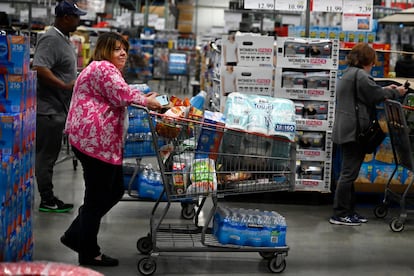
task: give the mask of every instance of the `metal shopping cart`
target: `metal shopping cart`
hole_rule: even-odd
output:
[[[403,105],[399,102],[391,100],[387,100],[384,104],[384,106],[389,134],[394,158],[395,167],[386,185],[383,202],[374,208],[374,213],[377,218],[384,218],[388,213],[389,206],[393,202],[399,203],[400,208],[400,212],[399,216],[392,219],[389,225],[392,231],[396,232],[400,232],[404,230],[404,226],[407,218],[407,206],[414,203],[413,197],[412,199],[409,192],[414,181],[414,179],[409,180],[402,193],[398,193],[391,188],[391,182],[398,168],[401,166],[410,171],[414,171],[414,159],[413,155],[414,135],[414,127],[411,125],[414,121],[414,107]]]
[[[211,121],[169,117],[161,114],[150,113],[156,120],[156,126],[150,121],[153,138],[163,182],[167,203],[161,206],[159,199],[155,204],[150,215],[150,230],[148,234],[137,241],[137,248],[140,253],[147,255],[139,260],[137,267],[140,273],[144,275],[152,275],[156,270],[156,259],[162,252],[258,252],[263,258],[268,260],[268,267],[271,272],[278,273],[284,271],[286,264],[285,258],[289,249],[285,242],[278,241],[279,230],[273,230],[274,246],[265,246],[260,242],[253,244],[248,242],[241,244],[220,242],[217,236],[219,226],[216,219],[219,207],[219,199],[228,195],[232,195],[281,191],[289,191],[294,189],[296,148],[293,142],[281,137],[269,136],[225,128],[223,124]],[[193,222],[181,221],[177,224],[167,223],[164,220],[169,211],[171,202],[184,199],[189,199],[200,202]],[[157,141],[167,138],[167,145],[159,147]],[[264,224],[257,223],[246,227],[261,228]],[[201,224],[200,213],[208,214]],[[207,199],[211,199],[211,204],[205,204]]]
[[[123,166],[124,180],[126,192],[126,196],[123,197],[123,201],[133,200],[144,201],[156,201],[162,193],[163,186],[159,172],[154,164],[158,164],[156,157],[156,151],[154,147],[152,136],[149,123],[150,117],[147,111],[132,106],[128,108],[128,119],[129,123],[124,146],[124,159]],[[181,202],[181,217],[185,219],[192,219],[195,215],[196,202],[184,199]],[[158,147],[162,146],[167,142],[161,138],[156,141]],[[161,199],[165,201],[166,199],[164,195]]]

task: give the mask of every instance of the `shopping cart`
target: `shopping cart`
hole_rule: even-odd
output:
[[[414,200],[410,196],[409,192],[413,183],[414,179],[409,181],[402,193],[399,193],[393,190],[391,186],[391,182],[400,165],[410,171],[414,171],[413,145],[414,141],[414,129],[411,125],[414,121],[414,108],[409,106],[403,105],[399,102],[391,100],[386,100],[384,106],[389,134],[393,153],[395,166],[393,171],[387,182],[385,189],[383,202],[374,208],[374,213],[377,218],[384,218],[388,213],[389,206],[394,202],[399,203],[400,213],[398,217],[395,217],[391,220],[389,225],[392,231],[397,232],[403,231],[407,216],[407,206],[413,204]]]
[[[152,275],[156,270],[156,259],[162,252],[258,252],[263,258],[268,260],[268,267],[271,272],[278,273],[284,271],[286,264],[285,258],[289,249],[285,242],[277,243],[278,239],[274,237],[275,246],[262,246],[260,242],[253,245],[247,242],[244,244],[220,243],[216,235],[220,226],[215,224],[219,208],[219,199],[231,195],[293,190],[295,181],[295,158],[296,148],[293,142],[284,138],[251,133],[238,130],[225,128],[223,124],[214,121],[196,120],[169,117],[161,114],[151,113],[156,121],[156,126],[150,121],[158,161],[164,185],[164,192],[167,199],[166,204],[160,205],[159,199],[153,207],[150,218],[150,230],[148,234],[137,241],[137,248],[140,253],[147,255],[139,260],[137,267],[140,273],[144,275]],[[171,202],[184,199],[200,202],[193,222],[173,224],[163,222],[169,210]],[[160,148],[157,141],[167,137],[168,143]],[[206,214],[201,224],[199,217],[201,213]],[[211,199],[211,204],[205,204],[207,199]],[[259,228],[264,225],[248,225]],[[274,230],[274,234],[278,235],[278,230]]]
[[[156,142],[158,147],[164,146],[166,140],[161,138],[155,141],[152,137],[149,122],[151,118],[146,110],[130,106],[128,109],[128,117],[129,123],[125,140],[123,169],[126,192],[127,197],[123,197],[123,201],[135,200],[138,201],[156,201],[162,195],[162,191],[164,187],[162,183],[159,171],[152,164],[157,164],[155,147],[153,143]],[[196,202],[184,199],[181,202],[181,217],[185,219],[193,219],[195,212]],[[164,201],[167,199],[163,195],[160,200]]]

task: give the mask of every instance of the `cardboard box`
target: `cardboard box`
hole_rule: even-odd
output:
[[[193,29],[193,22],[191,21],[180,21],[178,24],[177,28],[179,32],[184,33],[192,33]]]
[[[261,67],[247,67],[237,66],[233,68],[236,75],[236,87],[237,91],[241,93],[252,94],[260,95],[273,96],[274,91],[273,86],[274,72],[273,68]]]
[[[247,66],[251,67],[258,66],[267,66],[272,67],[274,64],[274,38],[270,36],[241,35],[235,37],[238,49],[237,51],[238,57],[238,66]]]
[[[150,5],[147,11],[146,6],[143,6],[141,10],[141,12],[145,14],[145,13],[154,14],[158,15],[159,17],[164,18],[165,14],[165,8],[164,6],[160,6]]]
[[[25,110],[26,103],[27,89],[28,80],[27,75],[18,75],[0,74],[0,112],[21,112]]]
[[[8,155],[16,154],[21,152],[22,144],[22,113],[0,113],[0,151],[3,156]]]
[[[225,126],[225,119],[222,113],[205,110],[204,117],[202,126],[198,140],[196,152],[196,158],[208,158],[216,160],[218,156],[219,149],[223,135],[223,128],[221,128]]]
[[[0,73],[17,74],[27,74],[29,70],[30,66],[30,39],[26,36],[20,36],[9,35],[5,36],[0,36]]]

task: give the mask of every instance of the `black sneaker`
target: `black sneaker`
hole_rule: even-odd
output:
[[[43,201],[41,202],[39,207],[39,211],[44,212],[49,212],[62,213],[69,212],[75,206],[72,204],[67,204],[55,197],[52,200],[48,201]]]
[[[353,217],[358,220],[362,223],[367,223],[368,221],[369,220],[365,217],[357,213],[354,213]]]
[[[358,219],[353,216],[349,216],[343,217],[334,216],[330,218],[329,222],[332,224],[340,225],[357,226],[361,225],[361,223]]]

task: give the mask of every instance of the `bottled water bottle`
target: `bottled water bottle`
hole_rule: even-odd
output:
[[[215,216],[214,225],[214,233],[218,240],[221,244],[228,244],[230,241],[230,236],[232,232],[231,230],[230,221],[230,211],[228,208],[224,207],[219,207]]]
[[[230,221],[229,223],[231,232],[229,234],[231,244],[232,243],[238,245],[245,245],[246,239],[246,235],[244,235],[243,226],[241,222],[242,217],[238,211],[233,209],[231,212]]]
[[[139,196],[143,198],[148,198],[148,191],[147,193],[149,186],[149,171],[151,171],[147,168],[144,168],[139,177],[139,181],[138,190]]]
[[[204,106],[207,95],[208,94],[204,91],[200,91],[199,93],[191,98],[190,101],[191,106],[192,106],[200,110],[204,110]]]

